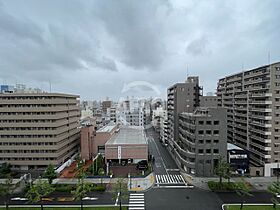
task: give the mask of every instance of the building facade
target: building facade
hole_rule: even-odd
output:
[[[93,142],[95,133],[94,126],[90,124],[87,124],[81,128],[81,132],[80,147],[80,152],[82,160],[91,160],[93,157]]]
[[[179,114],[179,137],[174,143],[174,149],[175,159],[179,166],[183,169],[188,173],[197,176],[214,176],[214,169],[218,162],[220,156],[226,159],[227,151],[227,146],[226,137],[227,133],[226,128],[226,109],[222,108],[197,108],[194,113],[188,113],[186,112]]]
[[[79,126],[80,113],[79,108],[79,96],[66,94],[52,93],[6,93],[0,95],[0,162],[6,162],[11,164],[13,169],[18,170],[30,170],[34,169],[38,170],[43,169],[50,164],[57,166],[61,165],[78,151],[80,135]]]
[[[186,112],[192,112],[196,109],[195,108],[199,106],[200,102],[200,96],[202,95],[201,91],[202,89],[199,85],[199,78],[197,77],[188,77],[186,81],[183,83],[178,83],[168,88],[167,93],[167,107],[168,129],[168,141],[169,149],[172,149],[174,147],[173,142],[177,140],[178,140],[178,134],[179,136],[178,127],[179,129],[178,121],[179,113]]]
[[[276,173],[280,159],[280,62],[263,66],[221,78],[218,82],[217,91],[217,95],[219,98],[218,106],[227,108],[227,119],[228,131],[227,135],[228,141],[250,152],[250,162],[252,166],[260,168],[256,171],[256,175],[261,175],[270,176]]]

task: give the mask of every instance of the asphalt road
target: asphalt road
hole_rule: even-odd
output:
[[[163,210],[221,210],[222,200],[214,193],[200,190],[196,189],[185,189],[187,188],[180,189],[160,188],[156,188],[158,189],[153,189],[147,192],[145,196],[146,200],[146,210],[154,210],[158,209]]]
[[[178,171],[178,168],[175,162],[168,152],[166,147],[159,141],[159,134],[155,132],[153,128],[152,128],[148,130],[147,131],[147,137],[148,137],[150,153],[155,157],[154,170],[155,174],[166,174],[175,169],[176,170],[177,169]]]

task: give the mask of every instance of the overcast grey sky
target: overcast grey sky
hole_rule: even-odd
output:
[[[126,95],[159,95],[158,89],[163,97],[166,92],[166,88],[176,82],[185,81],[188,65],[189,75],[198,75],[204,88],[204,92],[215,91],[217,80],[225,75],[240,71],[243,65],[245,69],[267,64],[269,50],[271,55],[271,62],[280,61],[280,0],[257,1],[217,0],[192,1],[182,0],[115,0],[77,1],[67,0],[63,1],[51,0],[46,1],[30,0],[20,1],[8,0],[0,2],[0,83],[23,83],[29,86],[37,87],[48,90],[50,80],[53,91],[80,94],[82,99],[103,99],[107,96],[114,99]],[[135,81],[146,81],[141,85],[130,85]],[[128,92],[122,90],[127,90],[128,85],[130,88]]]

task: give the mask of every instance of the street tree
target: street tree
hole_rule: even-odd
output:
[[[0,167],[0,177],[5,178],[9,178],[9,177],[11,173],[11,166],[10,164],[5,162],[6,163],[3,163]]]
[[[222,178],[227,178],[228,171],[230,170],[229,164],[220,156],[218,160],[218,163],[214,170],[215,173],[218,177],[219,175],[219,182],[221,186],[222,183]]]
[[[102,186],[103,182],[102,176],[104,176],[105,172],[103,168],[99,168],[98,173],[99,177],[100,175],[101,183]]]
[[[273,182],[272,184],[268,186],[268,192],[272,194],[272,196],[271,200],[273,204],[273,208],[275,209],[277,205],[278,203],[279,205],[278,197],[280,194],[280,182],[276,181],[278,182]]]
[[[50,185],[51,183],[52,185],[53,180],[58,177],[57,176],[57,175],[55,171],[55,167],[51,164],[49,164],[46,170],[43,175],[43,178],[47,178]]]
[[[46,196],[47,196],[54,191],[54,189],[50,183],[49,185],[49,182],[44,180],[38,179],[36,183],[32,183],[31,187],[28,190],[26,194],[26,198],[27,197],[29,201],[34,202],[32,203],[40,202],[41,210],[43,210],[43,205],[42,198]]]
[[[118,178],[116,183],[113,184],[112,193],[112,198],[114,201],[118,199],[120,210],[122,209],[122,203],[123,201],[128,199],[128,193],[129,195],[128,191],[127,184],[124,180],[123,178]]]
[[[90,192],[92,188],[92,184],[88,183],[85,183],[85,176],[86,176],[84,168],[84,163],[83,161],[79,161],[77,164],[77,169],[76,178],[78,178],[78,181],[76,185],[76,189],[71,192],[74,195],[75,199],[81,201],[81,210],[83,210],[83,198]]]
[[[5,179],[5,183],[1,184],[0,185],[0,196],[3,197],[1,196],[5,197],[5,202],[6,210],[10,209],[9,208],[9,203],[10,197],[14,192],[18,185],[17,184],[13,184],[13,180],[11,176],[8,176],[6,180]]]
[[[237,195],[241,198],[241,204],[240,209],[243,209],[244,199],[247,196],[253,196],[250,191],[250,189],[248,185],[247,185],[243,179],[241,180],[243,181],[235,183],[235,191]]]

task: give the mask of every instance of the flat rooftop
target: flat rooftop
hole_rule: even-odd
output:
[[[97,133],[100,132],[111,132],[116,126],[116,124],[111,122],[110,123],[102,127],[96,131]]]
[[[129,126],[127,127],[122,127],[118,130],[120,131],[116,133],[115,134],[105,145],[111,145],[130,144],[148,144],[143,128],[144,127],[138,126]]]

